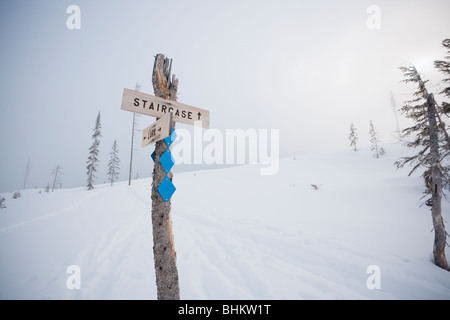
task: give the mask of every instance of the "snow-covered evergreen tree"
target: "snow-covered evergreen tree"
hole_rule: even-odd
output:
[[[434,62],[434,66],[442,73],[443,73],[445,77],[442,82],[445,87],[439,92],[445,99],[449,100],[442,102],[441,106],[436,105],[436,113],[438,121],[440,131],[442,132],[442,140],[441,161],[442,169],[444,173],[444,187],[450,190],[450,161],[447,159],[450,154],[450,138],[448,132],[448,127],[445,122],[450,116],[450,39],[446,39],[441,43],[447,50],[448,55],[444,58],[447,60],[438,60]]]
[[[443,48],[444,46],[447,50],[447,54],[449,54],[444,58],[447,60],[438,60],[434,62],[434,66],[442,73],[443,73],[445,77],[442,81],[445,84],[449,84],[449,86],[445,87],[441,92],[438,92],[443,95],[448,99],[450,100],[450,43],[450,39],[446,39],[442,42]],[[450,114],[450,101],[446,102],[442,102],[442,111],[446,114]]]
[[[0,209],[6,208],[6,202],[5,204],[6,199],[4,197],[0,197]]]
[[[87,179],[88,185],[87,184],[88,190],[94,189],[93,184],[96,177],[94,174],[97,170],[96,163],[100,161],[98,160],[99,148],[100,143],[99,139],[101,136],[100,128],[101,130],[100,115],[100,110],[96,119],[96,123],[92,137],[94,141],[92,145],[89,149],[89,155],[87,163],[87,169],[88,181]]]
[[[371,146],[371,151],[374,151],[374,157],[379,158],[380,156],[380,151],[378,145],[379,141],[377,135],[377,134],[372,121],[370,121],[370,126],[369,130]]]
[[[422,175],[424,179],[426,188],[425,193],[431,193],[431,168],[430,143],[430,137],[428,113],[426,105],[426,98],[428,94],[426,87],[428,80],[423,80],[416,69],[414,65],[401,66],[400,69],[403,73],[405,78],[402,82],[407,83],[417,83],[418,87],[417,91],[413,95],[413,99],[406,101],[400,110],[403,115],[413,121],[412,126],[403,129],[403,136],[406,140],[406,146],[413,149],[421,148],[419,152],[411,156],[400,158],[395,164],[399,169],[407,164],[412,166],[409,176],[421,167],[425,169]]]
[[[358,140],[357,130],[353,123],[350,126],[350,133],[348,138],[350,141],[350,147],[352,147],[354,151],[357,151],[356,141]]]
[[[118,180],[119,168],[120,170],[119,165],[120,161],[118,157],[118,150],[117,143],[115,140],[112,147],[112,151],[110,153],[110,160],[108,164],[108,170],[107,174],[108,174],[110,178],[111,186],[112,186],[114,181]]]
[[[433,93],[429,93],[426,87],[427,81],[423,81],[414,65],[399,67],[403,73],[405,78],[403,82],[417,84],[418,88],[413,97],[415,98],[406,102],[402,109],[405,115],[414,121],[415,125],[403,130],[408,136],[414,139],[406,145],[414,148],[421,147],[421,150],[415,155],[409,157],[405,157],[395,163],[398,167],[402,167],[406,164],[415,164],[410,174],[420,167],[426,167],[423,175],[426,187],[426,193],[431,194],[431,198],[427,201],[427,205],[431,206],[431,212],[434,231],[435,235],[433,249],[433,255],[435,264],[443,269],[450,270],[446,259],[445,252],[447,232],[446,233],[442,213],[441,203],[442,199],[442,186],[445,179],[441,165],[440,138],[443,134],[443,128],[437,124],[439,116],[436,106],[437,106]]]

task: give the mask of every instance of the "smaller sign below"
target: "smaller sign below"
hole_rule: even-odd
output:
[[[172,113],[168,113],[161,116],[161,118],[148,127],[142,131],[142,148],[149,145],[160,140],[164,139],[170,135]]]

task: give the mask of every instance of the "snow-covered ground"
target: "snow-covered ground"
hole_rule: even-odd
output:
[[[408,169],[396,170],[393,164],[396,159],[409,151],[398,145],[385,146],[387,154],[376,160],[368,150],[354,152],[349,150],[281,159],[279,173],[273,176],[260,176],[258,165],[175,174],[174,183],[177,189],[172,199],[172,219],[182,299],[450,299],[450,273],[435,266],[431,260],[433,236],[430,212],[420,199],[423,188],[420,176],[407,177]],[[130,188],[127,182],[99,185],[90,192],[85,188],[63,189],[48,193],[35,189],[23,190],[19,199],[11,199],[12,193],[3,193],[8,208],[0,210],[0,299],[156,299],[156,290],[152,248],[150,179],[134,180]],[[71,264],[79,267],[81,288],[69,290],[66,280],[73,274],[66,271]],[[443,204],[444,218],[450,222],[449,203],[445,199]],[[367,279],[372,283],[377,283],[380,288],[369,289]],[[317,184],[320,190],[314,190],[310,184]],[[372,281],[377,275],[379,282]]]

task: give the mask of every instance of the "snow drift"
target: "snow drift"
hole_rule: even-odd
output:
[[[407,177],[407,168],[397,171],[393,165],[396,159],[409,151],[400,146],[392,145],[385,147],[387,154],[379,159],[374,159],[369,151],[345,151],[292,157],[281,160],[279,173],[273,176],[260,176],[258,165],[175,174],[174,183],[177,189],[172,198],[172,220],[182,299],[450,299],[450,273],[433,265],[432,258],[433,233],[429,207],[422,205],[423,182],[419,176]],[[37,189],[20,190],[21,198],[13,199],[10,193],[2,193],[8,207],[0,210],[0,299],[156,299],[156,288],[153,262],[151,216],[151,179],[133,180],[131,187],[127,182],[99,185],[89,192],[86,188],[62,189],[49,194]],[[72,265],[79,266],[80,289],[69,289],[67,283]],[[443,201],[443,216],[449,221],[449,202]]]

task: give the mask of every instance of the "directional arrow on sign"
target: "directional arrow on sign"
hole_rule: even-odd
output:
[[[167,113],[169,114],[164,114],[161,118],[148,127],[142,131],[142,147],[144,147],[170,136],[171,120],[171,113]]]

